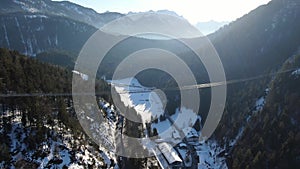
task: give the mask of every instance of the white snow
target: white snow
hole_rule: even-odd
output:
[[[256,101],[255,106],[255,111],[258,112],[262,110],[265,104],[265,97],[264,96],[260,98]]]
[[[7,32],[6,26],[4,23],[3,25],[5,37],[6,43],[7,41],[8,48],[10,48],[10,44]]]
[[[300,68],[292,72],[292,76],[293,75],[298,77],[300,74]]]
[[[72,169],[84,169],[84,167],[75,163],[73,163],[67,168]]]
[[[220,148],[216,142],[214,141],[208,141],[207,143],[201,144],[196,147],[196,151],[199,159],[198,168],[204,169],[202,168],[219,169],[227,169],[227,164],[226,166],[225,158],[221,157],[218,157],[218,154],[223,151],[225,150],[221,148]]]
[[[19,4],[23,6],[27,5],[23,2],[17,0],[13,0],[14,3]]]
[[[112,86],[116,88],[117,92],[120,93],[121,101],[127,106],[133,107],[140,113],[145,117],[146,116],[148,118],[143,120],[151,120],[151,114],[153,118],[157,118],[163,113],[161,99],[158,96],[159,102],[154,102],[149,101],[150,94],[152,89],[142,86],[136,79],[132,78],[111,81]],[[188,124],[193,124],[198,118],[201,122],[201,117],[197,115],[191,110],[181,106],[181,109],[177,109],[175,113],[170,117],[171,121],[167,118],[163,121],[158,120],[158,123],[151,122],[151,129],[157,128],[158,133],[162,133],[171,127],[173,132],[171,136],[173,138],[164,138],[163,140],[157,139],[156,142],[159,143],[169,143],[174,142],[174,140],[180,139],[179,133],[175,127],[171,125],[172,121],[176,122],[177,127],[182,129],[182,130],[188,138],[198,137],[199,133],[193,128]],[[195,142],[194,146],[195,146],[200,153],[200,157],[203,161],[202,165],[207,167],[205,168],[220,168],[225,169],[227,168],[225,158],[221,157],[216,157],[220,152],[224,150],[218,146],[216,142],[208,141],[210,142],[203,143]],[[184,161],[186,166],[190,166],[192,162],[185,161],[187,154],[190,159],[186,149],[185,151],[183,147],[177,150],[183,158],[182,160]],[[153,148],[153,143],[148,142],[143,144],[148,148]],[[159,114],[152,113],[153,109],[152,106],[161,111]],[[99,104],[109,110],[109,104],[101,103]],[[168,157],[172,156],[172,153],[165,152],[165,155]],[[138,93],[132,92],[133,91],[143,91]],[[143,114],[145,113],[150,113],[148,114]]]
[[[238,134],[236,136],[233,140],[231,140],[229,144],[231,147],[235,145],[238,140],[242,135],[244,131],[244,127],[241,127],[239,130]]]
[[[33,51],[32,43],[30,38],[28,38],[27,41],[27,45],[29,49],[29,55],[33,55],[31,56],[35,55]]]
[[[29,19],[38,18],[49,18],[45,15],[31,14],[33,15],[24,15],[25,18],[31,18]]]
[[[51,45],[51,41],[49,36],[48,35],[47,40],[50,47]]]
[[[55,38],[55,45],[58,46],[58,37],[56,33]]]
[[[10,145],[10,153],[13,154],[11,162],[15,162],[23,159],[30,162],[34,162],[38,164],[40,169],[47,168],[55,169],[55,167],[62,168],[65,166],[69,166],[69,168],[86,168],[88,164],[93,164],[96,168],[100,168],[104,166],[104,164],[110,165],[111,161],[110,162],[111,157],[91,146],[89,144],[87,140],[83,140],[85,137],[79,137],[75,138],[70,129],[68,129],[65,125],[61,123],[56,119],[54,119],[55,126],[51,127],[50,125],[45,124],[45,128],[51,129],[52,136],[47,138],[47,141],[37,144],[37,148],[33,150],[28,150],[28,146],[24,141],[27,136],[34,132],[35,129],[27,126],[26,131],[21,122],[22,116],[20,111],[16,110],[14,111],[6,111],[1,113],[1,118],[10,118],[11,120],[12,129],[8,136],[11,142]],[[57,165],[53,165],[49,162],[55,158],[59,159],[63,162]],[[41,152],[46,153],[46,157],[40,157],[35,155],[38,150],[43,151]],[[74,153],[78,157],[83,157],[80,159],[74,159]],[[0,161],[0,168],[3,168],[4,163]],[[12,163],[10,168],[15,168]],[[81,147],[79,148],[75,148],[73,147]],[[52,138],[55,137],[55,140]],[[0,126],[2,125],[0,122]]]
[[[83,80],[87,81],[89,78],[89,76],[85,74],[75,70],[71,71],[75,74],[80,75]],[[50,39],[48,40],[50,41]],[[50,43],[52,42],[48,42]]]
[[[150,122],[151,120],[151,116],[155,118],[155,117],[159,117],[160,115],[164,113],[164,104],[163,102],[156,92],[152,91],[155,89],[151,88],[148,88],[141,85],[137,79],[133,78],[125,78],[127,79],[123,79],[110,81],[112,85],[120,95],[122,101],[126,107],[131,107],[135,109],[141,116],[144,123],[146,122]]]
[[[180,109],[176,109],[176,113],[170,117],[175,121],[175,122],[178,128],[184,129],[187,128],[192,127],[192,125],[194,125],[197,119],[200,119],[201,122],[201,117],[197,115],[193,111],[193,110],[183,107],[179,110]]]
[[[170,164],[176,162],[182,162],[181,158],[179,157],[177,152],[176,151],[173,147],[173,146],[165,142],[158,144],[158,146],[161,151],[164,155],[166,159],[167,159]]]
[[[197,137],[198,139],[199,136],[197,132],[194,128],[190,127],[189,127],[182,129],[183,132],[187,138]]]
[[[269,89],[270,88],[266,88],[265,91],[265,95],[261,97],[257,100],[255,104],[254,109],[246,118],[246,122],[248,123],[251,119],[253,115],[253,114],[261,112],[265,104],[265,100],[267,93],[268,95]],[[229,144],[230,146],[234,146],[236,143],[240,138],[243,134],[245,128],[243,125],[239,130],[238,134],[236,136],[233,140],[231,140]]]
[[[25,42],[23,34],[21,30],[21,28],[18,20],[16,16],[15,18],[15,20],[19,33],[20,33],[21,41],[22,42],[24,46],[25,54],[26,56],[28,54],[27,47],[27,46]]]

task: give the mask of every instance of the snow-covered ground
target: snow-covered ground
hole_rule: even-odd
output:
[[[17,110],[13,112],[11,111],[1,112],[1,118],[11,118],[11,130],[7,135],[10,141],[10,150],[9,150],[11,159],[8,165],[10,169],[11,168],[15,168],[15,164],[19,161],[24,160],[32,164],[36,164],[40,169],[47,168],[61,168],[65,167],[72,168],[86,168],[90,165],[99,168],[105,168],[110,166],[111,162],[108,153],[110,152],[105,152],[98,149],[91,144],[90,145],[91,141],[82,135],[81,137],[75,137],[70,129],[56,119],[54,119],[54,123],[51,127],[47,124],[44,124],[51,134],[47,134],[47,140],[39,144],[35,143],[37,147],[31,150],[29,148],[28,142],[26,142],[27,137],[37,132],[35,128],[29,127],[24,128],[21,121],[22,117],[20,111]],[[4,162],[0,161],[0,168],[4,168],[8,166]],[[1,134],[3,133],[3,130],[0,130]]]
[[[218,154],[225,150],[224,149],[219,147],[217,143],[214,141],[207,141],[209,142],[205,143],[199,145],[195,147],[199,159],[198,168],[201,169],[208,169],[206,168],[213,169],[227,169],[227,164],[226,166],[225,158],[221,157],[218,157]]]
[[[292,72],[292,75],[296,76],[297,78],[300,74],[300,68]]]
[[[176,124],[178,128],[184,129],[188,128],[188,129],[194,125],[197,119],[199,119],[201,123],[201,117],[193,112],[193,110],[182,107],[180,110],[178,109],[177,108],[175,114],[171,116],[171,118]]]
[[[175,122],[177,127],[180,128],[188,135],[190,134],[191,128],[188,124],[188,123],[193,124],[198,119],[199,119],[201,123],[201,118],[199,115],[195,115],[195,114],[192,110],[185,108],[181,108],[181,110],[177,109],[176,110],[175,114],[169,117]],[[155,128],[157,129],[158,133],[161,133],[165,131],[172,126],[170,121],[166,119],[167,120],[162,121],[158,120],[158,123],[153,123],[151,124],[152,130]]]
[[[255,104],[255,110],[253,111],[257,112],[260,112],[263,108],[265,104],[265,96],[263,96],[257,100]]]
[[[157,123],[151,121],[151,129],[156,129],[158,133],[162,133],[168,129],[172,128],[171,138],[165,138],[159,142],[175,142],[177,143],[182,141],[180,137],[178,129],[181,129],[184,134],[188,137],[186,138],[195,137],[199,137],[200,132],[197,132],[190,124],[194,124],[198,118],[201,123],[201,117],[197,115],[191,110],[181,106],[181,109],[177,109],[175,113],[171,116],[161,121],[158,117],[164,114],[164,104],[162,100],[157,93],[153,92],[154,89],[145,87],[140,84],[137,79],[133,78],[128,78],[126,79],[109,81],[119,94],[121,99],[125,106],[133,107],[142,117],[144,122],[149,122],[153,119],[158,118]],[[200,152],[199,157],[204,162],[200,165],[206,166],[206,168],[227,168],[225,161],[225,158],[216,156],[223,150],[225,150],[218,147],[217,143],[211,141],[200,143],[199,141],[195,141],[191,146],[195,146],[195,149]],[[185,166],[192,166],[192,159],[191,155],[187,154],[187,149],[182,148],[177,150],[185,162]],[[154,142],[147,142],[143,144],[148,148],[152,148],[156,146]],[[171,125],[174,121],[176,123],[176,127]],[[105,107],[109,107],[109,105],[105,105],[101,104]]]
[[[159,96],[155,91],[153,88],[148,88],[141,85],[137,79],[133,78],[127,78],[125,79],[116,80],[110,81],[110,82],[119,94],[120,93],[121,100],[124,104],[126,107],[130,107],[135,109],[141,116],[144,123],[146,122],[150,122],[151,121],[151,117],[156,118],[163,114],[164,110],[164,104],[160,97]]]
[[[99,103],[101,110],[99,115],[99,112],[94,112],[94,105],[85,105],[87,106],[83,109],[89,113],[84,113],[84,112],[79,116],[78,116],[82,121],[88,125],[88,129],[91,134],[90,136],[98,143],[99,148],[101,151],[101,155],[100,155],[105,164],[110,165],[111,165],[111,160],[115,162],[116,162],[116,156],[115,152],[116,146],[116,133],[121,131],[118,130],[119,116],[118,117],[117,112],[115,109],[114,105],[112,105],[103,99],[99,99]],[[99,117],[98,116],[106,117],[107,118],[103,118],[102,121],[98,121]]]

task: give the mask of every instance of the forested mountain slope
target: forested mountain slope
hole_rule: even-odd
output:
[[[219,54],[225,69],[227,80],[241,80],[240,82],[228,85],[228,92],[226,105],[223,117],[215,134],[219,140],[225,140],[226,144],[230,144],[230,140],[235,139],[247,123],[247,119],[252,113],[258,99],[264,95],[265,91],[274,75],[280,68],[285,61],[291,56],[298,53],[300,45],[300,25],[298,21],[300,17],[300,1],[296,0],[273,0],[266,5],[261,6],[237,20],[231,23],[215,33],[209,36]]]
[[[265,5],[261,6],[226,26],[210,36],[209,37],[217,50],[224,65],[228,78],[239,78],[262,74],[275,68],[280,68],[281,64],[290,56],[294,54],[299,49],[300,43],[300,24],[299,20],[300,16],[300,0],[273,0]]]
[[[111,21],[115,19],[123,16],[124,15],[119,13],[113,12],[108,12],[100,14],[92,9],[83,7],[74,3],[66,1],[61,1],[41,0],[2,0],[0,3],[0,7],[1,13],[13,13],[20,12],[34,14],[42,13],[48,15],[60,16],[88,24],[94,27],[98,28]]]
[[[69,51],[69,52],[77,54],[80,50],[85,42],[97,29],[84,23],[69,19],[65,17],[50,15],[39,13],[29,13],[19,12],[17,13],[10,13],[0,14],[0,20],[1,24],[0,31],[1,36],[0,41],[1,47],[10,48],[8,49],[16,50],[23,54],[28,55],[34,56],[39,53],[55,49]]]
[[[114,164],[106,154],[85,135],[77,119],[70,93],[71,93],[71,82],[72,72],[61,67],[51,65],[46,63],[42,63],[35,59],[20,55],[18,52],[0,48],[0,91],[1,95],[0,100],[0,149],[0,168],[62,168],[72,166],[76,168],[99,167],[107,167]],[[103,90],[106,87],[101,85],[96,85],[97,90],[101,86]]]
[[[270,87],[265,99],[263,108],[259,111],[255,112],[247,124],[243,135],[234,148],[232,155],[233,160],[232,167],[237,168],[298,168],[300,164],[300,126],[299,128],[300,120],[300,56],[298,55],[292,57],[287,60],[269,85]],[[281,73],[287,71],[287,73]]]

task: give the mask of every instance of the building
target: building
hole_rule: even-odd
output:
[[[177,152],[173,147],[173,146],[165,142],[158,144],[158,147],[161,152],[169,164],[170,165],[177,166],[182,165],[182,160],[179,156]]]
[[[191,127],[186,127],[188,128],[185,128],[182,130],[188,142],[194,142],[198,143],[199,141],[199,135],[195,129]]]

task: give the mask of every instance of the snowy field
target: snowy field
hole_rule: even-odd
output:
[[[128,79],[115,80],[110,82],[119,94],[120,93],[121,100],[124,104],[126,107],[130,107],[135,109],[141,116],[144,123],[146,122],[150,122],[151,121],[151,117],[156,118],[160,116],[164,111],[164,105],[161,99],[157,93],[153,91],[153,88],[148,88],[141,85],[137,79],[133,78],[126,78]]]

